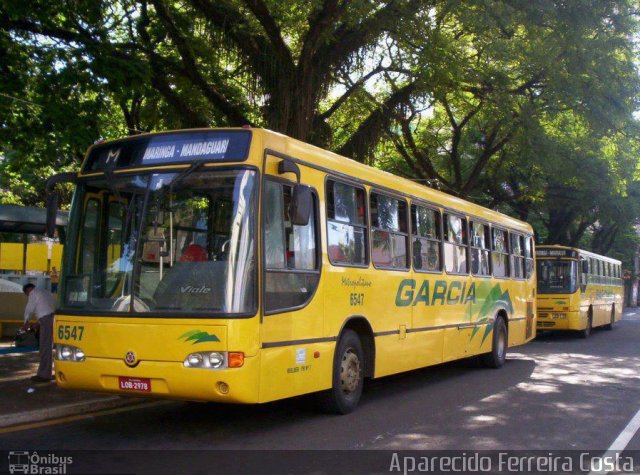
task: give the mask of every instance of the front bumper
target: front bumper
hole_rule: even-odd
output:
[[[56,382],[61,388],[68,389],[115,393],[125,396],[129,396],[237,403],[259,403],[259,357],[251,357],[245,358],[243,367],[220,370],[216,370],[185,367],[182,362],[142,361],[133,368],[127,366],[122,360],[102,358],[89,357],[82,362],[55,361],[55,370]],[[121,390],[119,386],[119,377],[146,378],[150,380],[150,391]],[[221,391],[221,383],[226,383],[227,392]]]
[[[539,312],[537,320],[537,330],[581,330],[587,327],[587,319],[581,315],[581,312],[546,311],[544,312]],[[564,314],[565,318],[552,318],[550,314]]]

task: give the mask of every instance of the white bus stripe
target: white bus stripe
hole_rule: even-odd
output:
[[[640,427],[640,410],[639,410],[611,445],[603,457],[615,457],[616,452],[622,452],[633,438]],[[589,475],[605,474],[610,472],[598,472],[592,470]]]

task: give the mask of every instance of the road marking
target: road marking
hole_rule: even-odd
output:
[[[633,438],[640,428],[640,409],[638,411],[608,449],[602,457],[608,457],[615,458],[616,453],[622,453],[628,444]],[[603,474],[610,473],[603,471],[594,471],[592,470],[589,475]]]
[[[22,424],[4,428],[0,428],[0,434],[10,433],[56,425],[97,417],[130,411],[136,408],[150,408],[171,403],[172,401],[156,401],[154,402],[137,404],[123,407],[98,411],[92,413],[69,416],[37,422]]]

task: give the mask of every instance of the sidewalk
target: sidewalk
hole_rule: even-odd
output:
[[[39,359],[37,351],[24,353],[0,354],[0,428],[2,428],[80,414],[85,414],[108,409],[143,403],[146,399],[126,398],[105,394],[62,390],[54,382],[48,383],[34,383],[29,378],[36,374]],[[0,344],[0,349],[6,349],[11,345],[7,339],[1,339]]]

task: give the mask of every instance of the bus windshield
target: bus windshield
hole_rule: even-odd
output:
[[[71,223],[69,249],[74,249],[66,259],[62,304],[64,309],[87,310],[113,313],[228,314],[254,314],[257,307],[255,243],[255,172],[247,170],[200,171],[188,169],[179,172],[139,174],[96,178],[80,184],[74,198]]]
[[[576,292],[577,280],[577,261],[561,260],[537,259],[537,282],[539,294],[569,294]]]

